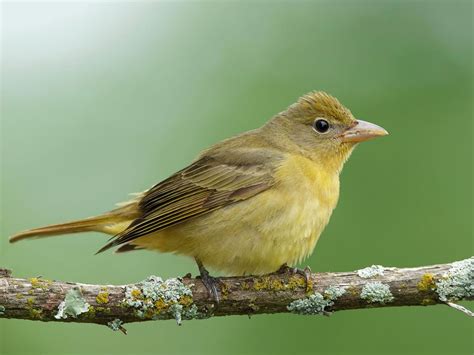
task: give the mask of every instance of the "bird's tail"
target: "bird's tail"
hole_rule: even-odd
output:
[[[59,235],[95,231],[115,235],[125,230],[133,220],[139,217],[139,210],[136,201],[131,201],[120,207],[102,215],[60,224],[51,225],[24,231],[14,235],[8,240],[12,243],[25,239],[36,238],[40,238]]]

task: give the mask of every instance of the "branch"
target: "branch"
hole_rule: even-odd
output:
[[[300,273],[283,272],[262,276],[226,277],[219,278],[220,304],[214,304],[200,278],[183,277],[164,280],[154,275],[139,283],[118,286],[110,285],[93,285],[69,282],[52,281],[42,278],[21,279],[12,277],[10,270],[0,269],[0,318],[9,318],[50,321],[92,323],[108,325],[115,330],[125,330],[121,324],[159,319],[176,319],[180,324],[182,319],[206,318],[214,316],[264,314],[268,313],[329,314],[335,311],[354,309],[400,306],[425,306],[439,304],[447,304],[468,314],[468,310],[453,302],[474,299],[474,257],[465,260],[446,264],[409,268],[386,268],[376,265],[353,272],[318,273],[310,274],[308,286]]]

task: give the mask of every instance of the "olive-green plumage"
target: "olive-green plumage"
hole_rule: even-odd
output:
[[[338,100],[322,92],[314,92],[304,96],[286,110],[278,114],[262,127],[220,142],[203,152],[192,164],[140,194],[133,200],[106,214],[89,219],[22,232],[11,238],[12,242],[26,238],[89,231],[99,231],[115,236],[101,251],[120,245],[119,251],[149,249],[188,255],[215,269],[234,274],[260,274],[274,271],[284,263],[291,265],[301,261],[311,253],[321,233],[328,222],[339,196],[339,174],[344,163],[358,142],[388,133],[380,127],[355,119],[350,111],[340,104]]]

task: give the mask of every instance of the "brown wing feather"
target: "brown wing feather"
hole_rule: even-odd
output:
[[[105,251],[111,247],[127,243],[135,239],[158,231],[223,207],[236,202],[247,199],[267,189],[273,185],[272,169],[267,165],[263,165],[261,161],[255,161],[254,164],[236,165],[219,162],[217,158],[204,157],[158,184],[145,193],[139,203],[139,208],[142,214],[140,218],[136,219],[127,229],[102,248],[99,252]]]

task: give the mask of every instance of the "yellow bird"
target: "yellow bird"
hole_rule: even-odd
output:
[[[97,231],[113,235],[113,239],[98,252],[120,245],[118,252],[147,249],[186,255],[195,259],[208,290],[217,298],[216,288],[205,267],[209,267],[234,275],[254,274],[258,275],[276,271],[283,265],[296,265],[311,254],[337,203],[339,194],[339,173],[357,143],[379,136],[388,135],[387,131],[377,125],[356,119],[337,99],[323,92],[312,92],[302,97],[294,104],[272,118],[263,126],[218,143],[203,152],[188,166],[117,208],[102,215],[81,220],[24,231],[11,237],[11,243],[28,238],[92,231]]]

